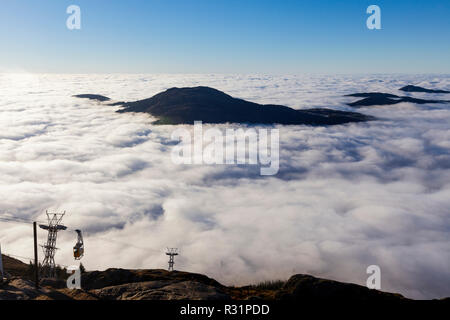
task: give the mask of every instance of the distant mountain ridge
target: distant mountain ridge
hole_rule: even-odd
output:
[[[415,92],[434,93],[450,93],[450,91],[441,90],[437,90],[429,89],[418,86],[410,85],[408,85],[398,89],[405,92]]]
[[[74,95],[74,97],[79,98],[85,99],[96,100],[102,102],[111,100],[111,99],[107,97],[102,95],[92,94],[81,94],[77,95]]]
[[[192,124],[196,121],[202,121],[206,123],[245,123],[252,124],[319,125],[331,125],[374,120],[373,117],[354,112],[339,111],[325,108],[318,108],[298,110],[283,105],[263,105],[236,98],[213,88],[199,86],[201,87],[171,88],[150,98],[132,102],[119,102],[111,104],[124,106],[118,113],[134,112],[139,113],[147,113],[158,118],[157,124]],[[96,100],[107,98],[99,95],[90,95]]]
[[[405,96],[399,96],[391,94],[386,93],[374,92],[369,92],[367,93],[358,93],[345,95],[351,97],[360,97],[365,98],[348,104],[346,104],[352,107],[360,107],[380,105],[391,105],[403,102],[407,102],[419,104],[424,104],[445,103],[449,103],[450,101],[442,100],[435,100],[421,99]]]
[[[150,98],[131,102],[115,102],[108,105],[123,107],[116,112],[123,113],[131,112],[138,113],[147,113],[157,118],[156,124],[192,124],[196,121],[201,121],[205,123],[236,123],[259,124],[308,125],[318,126],[323,125],[333,125],[374,120],[374,117],[355,112],[341,111],[325,108],[315,108],[298,110],[282,105],[264,105],[233,97],[216,89],[203,86],[198,87],[172,88],[157,94]],[[437,103],[450,103],[448,100],[421,99],[408,96],[400,96],[393,94],[378,92],[353,93],[345,96],[364,98],[347,104],[354,108],[381,105],[392,105],[404,102],[420,104]],[[398,90],[407,92],[450,93],[444,90],[433,90],[411,85],[407,85]],[[102,102],[110,101],[111,99],[102,95],[90,94],[81,94],[74,97],[85,98]]]
[[[365,93],[358,93],[345,95],[351,97],[360,97],[365,98],[348,104],[346,104],[352,107],[361,107],[379,105],[391,105],[403,102],[407,102],[419,104],[438,103],[450,103],[450,101],[446,100],[441,100],[421,99],[408,96],[399,96],[392,94],[377,92],[369,92]],[[446,93],[450,93],[450,91],[440,90],[434,90],[412,85],[408,85],[399,89],[400,91],[409,92],[435,93],[440,94]]]

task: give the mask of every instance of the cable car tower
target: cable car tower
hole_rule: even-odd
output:
[[[175,270],[174,269],[174,256],[178,255],[178,249],[176,248],[167,248],[166,255],[168,255],[170,257],[168,262],[169,266],[168,270],[171,271]]]
[[[58,231],[65,230],[68,228],[60,224],[62,219],[65,214],[65,210],[63,213],[51,213],[47,211],[46,212],[48,220],[48,225],[39,224],[39,227],[43,229],[48,231],[48,236],[46,244],[42,245],[43,250],[45,255],[42,266],[43,272],[44,277],[55,278],[55,268],[56,266],[54,258],[56,250],[57,250],[56,245],[57,235]]]

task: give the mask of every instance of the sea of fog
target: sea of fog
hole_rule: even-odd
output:
[[[378,265],[381,269],[381,290],[401,293],[411,298],[437,298],[450,295],[450,105],[417,105],[405,103],[390,106],[361,108],[360,112],[378,117],[378,121],[326,127],[292,126],[273,126],[280,130],[280,170],[276,176],[262,177],[255,166],[217,165],[176,165],[171,161],[172,133],[176,126],[153,126],[151,116],[143,114],[117,114],[117,108],[74,98],[73,94],[92,93],[105,95],[117,100],[130,101],[149,97],[167,88],[204,85],[214,87],[231,95],[259,103],[282,104],[297,108],[322,107],[353,110],[344,104],[354,100],[343,95],[357,92],[374,91],[402,94],[398,89],[407,84],[450,90],[450,75],[328,75],[318,76],[197,75],[61,75],[0,74],[0,216],[45,221],[45,210],[65,210],[64,223],[72,229],[59,233],[56,261],[63,265],[73,265],[72,248],[76,240],[75,227],[85,231],[86,254],[82,261],[88,270],[116,267],[129,268],[167,268],[166,247],[178,247],[181,253],[176,259],[176,269],[205,274],[229,285],[242,285],[266,280],[285,279],[294,274],[301,273],[365,285],[368,265]],[[33,256],[31,225],[22,223],[0,222],[0,244],[3,252],[27,258]],[[449,94],[413,94],[413,96],[450,100]],[[41,229],[38,242],[44,243],[47,235]]]

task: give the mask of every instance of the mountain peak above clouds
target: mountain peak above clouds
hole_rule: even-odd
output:
[[[297,110],[283,105],[264,105],[233,97],[223,92],[213,88],[202,86],[197,87],[171,88],[150,98],[131,102],[120,102],[112,104],[124,106],[118,112],[123,113],[130,112],[147,113],[159,119],[156,124],[192,124],[196,121],[201,121],[205,123],[231,123],[264,124],[305,125],[332,125],[373,120],[373,117],[354,112],[341,111],[323,108],[317,108]]]

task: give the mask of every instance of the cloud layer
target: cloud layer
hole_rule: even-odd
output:
[[[358,109],[381,119],[375,122],[328,127],[276,126],[280,131],[280,171],[275,177],[261,177],[257,166],[174,165],[171,160],[171,134],[176,126],[153,126],[148,115],[115,114],[115,108],[73,98],[73,94],[96,93],[127,101],[145,98],[173,86],[211,86],[235,96],[260,103],[278,103],[298,108],[329,107],[346,110],[344,94],[365,91],[379,91],[399,94],[398,88],[408,84],[445,89],[450,89],[450,76],[375,75],[371,76],[301,76],[175,75],[4,75],[0,76],[0,211],[22,218],[44,220],[45,209],[68,211],[64,221],[69,227],[84,229],[86,236],[86,255],[83,262],[89,270],[112,267],[145,268],[165,268],[167,264],[164,248],[168,246],[180,248],[181,254],[176,260],[176,267],[183,270],[204,273],[225,283],[239,285],[269,279],[285,279],[295,273],[309,273],[317,276],[365,284],[367,266],[375,264],[381,268],[383,290],[398,292],[414,298],[432,298],[450,296],[450,109],[448,105],[419,106],[410,104]],[[0,222],[0,241],[4,252],[32,257],[31,226]],[[72,264],[71,249],[77,239],[73,230],[59,234],[57,261],[67,265]],[[413,94],[417,97],[445,98],[445,95]],[[44,243],[45,233],[40,232],[40,241]]]

